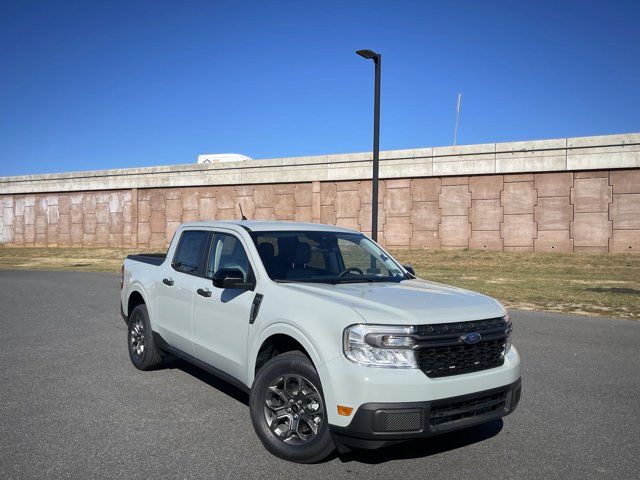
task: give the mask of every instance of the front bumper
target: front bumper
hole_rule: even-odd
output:
[[[321,381],[326,404],[330,406],[327,411],[329,424],[339,427],[347,427],[351,422],[355,413],[365,403],[396,403],[433,401],[466,395],[511,385],[521,377],[521,362],[517,349],[513,346],[505,357],[503,366],[476,372],[436,378],[430,378],[418,369],[399,369],[370,367],[355,364],[344,357],[338,357],[317,367]],[[355,411],[349,416],[339,416],[335,405],[351,406]]]
[[[492,421],[512,413],[518,405],[521,393],[521,380],[519,379],[511,384],[479,392],[431,401],[388,403],[365,403],[359,407],[350,424],[345,427],[329,426],[337,444],[341,446],[372,449],[379,448],[398,442],[428,437]]]

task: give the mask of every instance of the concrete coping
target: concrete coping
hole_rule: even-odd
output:
[[[381,151],[380,178],[393,178],[469,175],[603,169],[640,167],[640,132],[627,134],[437,147]],[[47,174],[0,177],[0,194],[68,191],[215,185],[351,180],[369,179],[372,152],[355,153],[269,159],[213,164],[188,164]]]

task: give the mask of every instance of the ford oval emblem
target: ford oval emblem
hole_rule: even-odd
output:
[[[471,332],[464,335],[460,337],[460,340],[467,344],[474,344],[478,343],[481,339],[481,335],[480,334],[475,332]]]

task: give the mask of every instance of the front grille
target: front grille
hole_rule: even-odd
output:
[[[440,402],[434,402],[431,407],[429,420],[430,430],[434,432],[444,429],[452,425],[453,422],[463,421],[468,419],[491,415],[506,408],[508,390],[479,397],[476,397],[465,400],[453,401],[447,400]]]
[[[434,378],[474,372],[501,366],[504,362],[504,351],[507,338],[510,333],[510,327],[503,318],[494,318],[486,320],[429,325],[421,325],[416,328],[416,344],[418,348],[417,353],[419,367],[427,376]],[[461,337],[472,332],[479,333],[481,337],[480,342],[473,344],[468,344],[462,341]]]

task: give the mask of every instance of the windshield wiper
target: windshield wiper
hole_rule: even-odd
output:
[[[370,283],[378,281],[378,280],[371,278],[342,278],[337,280],[336,279],[335,284],[346,283]]]
[[[316,283],[329,284],[333,285],[341,283],[355,283],[350,281],[344,282],[344,279],[280,279],[278,280],[273,280],[277,283]]]
[[[384,282],[388,282],[397,283],[401,280],[394,277],[366,277],[362,278],[344,278],[340,279],[335,283],[365,283]]]
[[[324,280],[304,279],[275,279],[274,282],[279,283],[324,283]]]
[[[320,279],[281,279],[273,280],[277,283],[319,283],[335,285],[338,284],[365,283],[387,282],[398,283],[405,278],[387,277],[366,277],[360,278],[350,277],[348,278]]]

